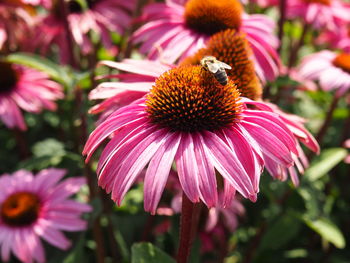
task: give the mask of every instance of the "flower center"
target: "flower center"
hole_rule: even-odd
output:
[[[7,62],[1,61],[0,62],[0,93],[6,93],[10,91],[15,87],[18,80],[17,72],[15,70],[12,64]]]
[[[83,7],[82,6],[78,1],[72,0],[70,2],[69,0],[67,4],[68,10],[68,12],[71,13],[81,13],[83,11]]]
[[[350,74],[350,54],[346,53],[340,53],[333,61],[333,65],[337,67]]]
[[[202,48],[194,55],[185,59],[181,65],[198,65],[204,56],[213,56],[217,59],[231,66],[233,69],[225,71],[229,77],[236,85],[242,96],[255,100],[261,99],[262,93],[262,87],[258,78],[255,72],[254,64],[250,57],[252,53],[244,34],[231,29],[213,35],[208,42],[206,48]]]
[[[8,225],[13,226],[26,226],[31,224],[36,221],[38,217],[40,206],[40,201],[37,196],[31,193],[25,192],[20,192],[11,195],[3,202],[0,213],[2,221]]]
[[[159,124],[162,127],[166,127],[176,131],[181,131],[192,132],[206,130],[212,131],[229,126],[233,123],[240,120],[240,114],[242,110],[242,105],[239,101],[239,93],[234,83],[229,80],[227,86],[220,85],[213,75],[205,70],[200,66],[184,66],[167,71],[157,79],[147,98],[147,111],[152,122]]]
[[[231,28],[235,29],[239,29],[241,22],[241,17],[243,10],[241,3],[237,0],[190,0],[186,3],[184,16],[187,27],[196,31],[207,35],[211,35],[220,31]]]
[[[331,4],[331,0],[305,0],[303,1],[309,4],[318,4],[325,5],[329,6]]]

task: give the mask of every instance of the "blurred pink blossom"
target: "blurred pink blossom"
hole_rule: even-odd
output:
[[[171,0],[167,0],[166,3],[156,3],[146,6],[139,20],[146,23],[134,33],[132,39],[133,43],[141,43],[140,52],[148,55],[149,59],[158,59],[165,63],[173,63],[179,59],[181,60],[193,54],[199,49],[203,47],[210,36],[220,31],[231,28],[244,32],[253,51],[256,69],[259,76],[263,81],[275,79],[279,72],[279,60],[278,55],[275,50],[278,45],[278,40],[273,33],[276,24],[271,19],[264,15],[258,14],[249,15],[243,12],[243,9],[239,1],[235,0],[224,1],[220,0],[193,0],[178,2]]]
[[[288,17],[292,19],[297,18],[301,18],[307,23],[318,29],[325,27],[330,30],[338,30],[338,27],[345,22],[349,22],[350,18],[349,14],[350,10],[349,5],[343,1],[337,0],[288,0],[286,9]]]
[[[346,53],[341,53],[339,54],[335,52],[327,50],[324,50],[319,52],[309,55],[302,59],[301,63],[298,69],[298,73],[302,79],[316,81],[318,81],[321,88],[326,91],[330,91],[335,90],[338,96],[341,96],[347,92],[350,88],[350,54]]]
[[[66,179],[59,182],[67,172],[62,169],[57,169],[51,168],[40,171],[35,177],[31,172],[24,170],[17,171],[11,175],[7,174],[0,175],[0,239],[1,257],[3,261],[9,261],[11,252],[21,261],[25,263],[30,263],[34,261],[40,263],[45,262],[45,251],[40,238],[52,245],[63,250],[67,250],[71,246],[71,242],[61,231],[68,231],[72,232],[85,230],[87,226],[86,222],[80,218],[82,213],[91,211],[91,207],[87,205],[67,198],[79,191],[82,185],[85,184],[85,178],[79,177]]]
[[[131,19],[130,14],[134,8],[135,0],[126,1],[122,0],[87,0],[88,6],[86,10],[80,5],[79,1],[72,0],[67,2],[68,10],[68,18],[69,26],[74,42],[80,47],[82,54],[87,54],[91,52],[93,48],[93,44],[90,39],[89,33],[94,32],[99,35],[105,48],[114,51],[115,47],[111,41],[110,32],[115,32],[122,34],[130,24]],[[34,39],[33,48],[38,48],[45,55],[54,43],[58,45],[62,62],[67,63],[69,56],[69,46],[66,37],[66,32],[62,15],[60,10],[59,5],[55,4],[52,9],[49,15],[42,16],[37,20]]]
[[[327,30],[321,33],[321,34],[317,39],[317,43],[320,44],[325,44],[331,47],[331,48],[335,48],[343,50],[345,52],[350,52],[350,23],[344,23],[335,30]],[[350,8],[349,11],[350,13]]]
[[[33,113],[39,113],[42,109],[55,110],[56,108],[55,100],[63,98],[64,96],[61,85],[49,79],[48,75],[42,72],[22,66],[0,61],[0,118],[7,127],[12,128],[18,127],[20,129],[25,130],[26,126],[20,109]]]

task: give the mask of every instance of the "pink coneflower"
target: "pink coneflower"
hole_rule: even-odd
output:
[[[136,43],[142,43],[140,50],[143,53],[147,53],[150,59],[159,59],[167,63],[173,63],[195,53],[198,49],[202,48],[211,35],[229,29],[233,29],[245,33],[248,41],[253,49],[257,72],[265,78],[272,81],[278,74],[278,56],[275,50],[278,45],[278,40],[273,34],[275,23],[264,15],[249,15],[244,13],[240,2],[236,0],[196,0],[182,1],[185,3],[179,3],[169,0],[165,3],[157,3],[148,5],[144,10],[141,20],[147,22],[133,34],[133,41]]]
[[[114,48],[110,38],[110,32],[116,32],[120,34],[127,28],[130,22],[130,13],[134,6],[134,0],[129,1],[119,0],[90,0],[86,1],[88,7],[83,7],[79,1],[73,0],[67,1],[68,13],[68,18],[69,25],[74,41],[80,48],[83,54],[87,54],[92,51],[93,46],[89,36],[90,31],[99,34],[103,44],[107,49]],[[45,54],[53,44],[59,45],[61,58],[63,62],[68,62],[69,46],[67,42],[63,18],[61,13],[60,6],[56,3],[52,8],[52,12],[38,21],[35,36],[35,47],[40,49]]]
[[[307,80],[311,80],[318,81],[322,89],[326,91],[336,90],[338,97],[342,95],[350,89],[350,54],[346,53],[340,53],[338,54],[331,51],[325,50],[308,56],[303,59],[299,68],[299,75],[303,78]]]
[[[99,183],[108,193],[112,192],[112,199],[119,204],[141,171],[148,164],[145,179],[144,204],[145,210],[154,213],[164,189],[172,163],[175,161],[179,178],[183,191],[192,202],[203,201],[209,208],[217,204],[217,188],[215,168],[225,180],[226,189],[235,189],[244,197],[255,201],[259,188],[259,180],[263,165],[263,153],[287,168],[293,164],[292,152],[298,154],[293,136],[277,115],[270,112],[250,110],[241,99],[234,83],[229,80],[228,85],[221,86],[210,73],[198,66],[186,66],[170,70],[157,79],[148,96],[120,109],[108,117],[108,119],[98,126],[88,139],[83,152],[88,161],[95,150],[112,133],[113,137],[102,153],[97,170]],[[228,196],[233,194],[231,190],[226,190]]]
[[[343,2],[338,0],[287,0],[287,16],[290,18],[295,18],[299,17],[303,19],[307,24],[310,24],[317,28],[326,27],[332,30],[338,30],[338,26],[342,24],[346,21],[350,21],[349,10],[350,12],[349,6]]]
[[[333,48],[341,49],[345,52],[350,52],[350,23],[348,24],[344,24],[338,27],[337,30],[327,30],[321,33],[317,40],[318,44],[326,44]]]
[[[35,261],[40,263],[45,262],[45,252],[40,237],[53,246],[65,250],[69,248],[71,243],[64,235],[61,231],[83,231],[86,227],[86,222],[80,219],[81,214],[92,210],[89,205],[67,199],[77,192],[85,182],[84,178],[69,178],[59,183],[65,174],[65,170],[52,168],[43,170],[35,176],[29,171],[21,170],[16,172],[11,175],[5,174],[0,177],[0,237],[1,259],[6,262],[9,261],[11,252],[21,261],[27,263]]]
[[[53,101],[64,97],[61,86],[57,83],[48,79],[48,76],[44,73],[22,66],[17,65],[2,61],[0,61],[0,118],[8,128],[13,128],[17,127],[25,131],[26,127],[20,108],[31,113],[38,113],[43,109],[54,110],[56,109],[56,105]]]
[[[30,26],[33,24],[33,19],[25,9],[25,4],[15,1],[1,1],[0,4],[0,51],[7,41],[6,51],[9,52],[16,49],[19,46],[20,42],[27,38]]]

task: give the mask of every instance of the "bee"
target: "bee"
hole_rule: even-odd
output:
[[[228,78],[225,69],[233,69],[229,65],[216,59],[214,56],[206,56],[202,58],[200,62],[202,67],[212,73],[217,81],[222,85],[225,86],[228,82]]]

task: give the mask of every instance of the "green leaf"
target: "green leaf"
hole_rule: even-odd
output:
[[[131,263],[175,263],[175,260],[158,248],[154,246],[150,243],[137,243],[139,244],[134,244],[132,247],[132,259]]]
[[[328,219],[323,217],[324,218],[319,218],[315,220],[312,220],[306,217],[302,218],[306,225],[312,229],[316,232],[325,240],[331,243],[337,247],[338,248],[345,248],[345,239],[342,233],[338,227],[332,222]]]
[[[325,175],[339,163],[344,159],[347,154],[347,151],[343,148],[330,148],[332,149],[327,149],[321,152],[320,156],[316,159],[306,171],[305,174],[305,178],[312,182],[317,180],[321,178],[321,177]]]
[[[34,156],[38,157],[47,156],[62,156],[65,154],[64,145],[60,142],[52,138],[48,138],[35,144],[32,149]]]
[[[28,169],[29,170],[33,170],[37,169],[38,170],[46,168],[50,166],[54,166],[58,165],[67,154],[62,143],[56,139],[50,138],[45,139],[45,140],[38,142],[32,147],[33,157],[29,159],[23,161],[18,164],[18,168]]]
[[[50,77],[67,86],[71,85],[71,79],[66,69],[45,58],[35,54],[18,52],[20,53],[14,53],[8,56],[7,56],[6,60],[13,63],[20,64],[37,69],[38,70],[47,73]]]
[[[118,245],[118,247],[120,251],[121,255],[125,262],[130,262],[130,255],[129,248],[126,243],[123,236],[119,231],[115,230],[114,233],[115,238]]]

